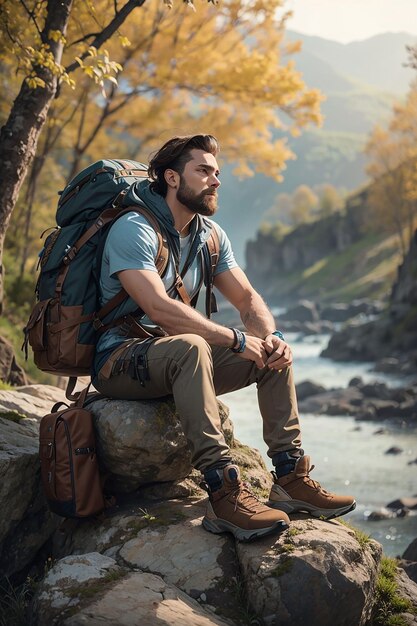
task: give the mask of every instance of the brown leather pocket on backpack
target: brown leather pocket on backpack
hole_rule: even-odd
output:
[[[92,319],[92,315],[83,315],[83,309],[82,305],[65,306],[59,303],[52,305],[50,313],[51,324],[48,328],[48,361],[58,369],[77,370],[81,370],[85,369],[88,375],[90,368],[94,353],[94,345],[84,344],[79,343],[80,324]]]
[[[25,329],[25,332],[28,336],[29,343],[34,351],[42,351],[46,349],[47,342],[46,339],[46,328],[48,307],[52,299],[49,299],[44,301],[37,303],[34,308]]]

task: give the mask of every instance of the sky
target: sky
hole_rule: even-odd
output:
[[[344,43],[366,39],[380,33],[389,32],[407,32],[417,36],[417,0],[286,0],[284,7],[293,11],[293,17],[287,22],[287,28],[305,34],[314,35]]]

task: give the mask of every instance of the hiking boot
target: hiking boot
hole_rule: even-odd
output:
[[[288,528],[289,520],[288,516],[283,511],[276,511],[261,503],[241,480],[239,468],[235,465],[227,465],[223,470],[223,484],[221,488],[213,492],[209,492],[209,501],[206,514],[202,522],[204,529],[217,534],[225,532],[231,532],[237,540],[247,542],[274,533],[278,533]]]
[[[299,458],[293,471],[286,475],[279,478],[272,472],[274,483],[271,489],[268,506],[284,511],[288,514],[295,512],[308,512],[314,517],[328,520],[350,512],[357,506],[353,496],[341,496],[330,493],[323,489],[320,484],[309,477],[309,473],[315,467],[310,465],[310,457],[306,455]]]

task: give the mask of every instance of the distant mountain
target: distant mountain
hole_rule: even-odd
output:
[[[298,68],[309,63],[308,59],[310,55],[328,64],[333,68],[337,68],[337,73],[349,77],[358,79],[366,84],[375,86],[384,91],[396,94],[404,94],[407,90],[414,74],[411,68],[404,67],[408,59],[406,47],[417,43],[417,36],[402,32],[398,33],[384,33],[365,40],[343,44],[318,37],[305,35],[294,31],[287,31],[287,37],[290,41],[301,40],[303,44],[302,53],[300,57],[301,65],[297,62]]]
[[[288,143],[298,159],[288,162],[284,175],[284,181],[280,184],[265,176],[259,175],[239,182],[233,175],[231,166],[224,168],[222,176],[223,184],[220,194],[221,204],[218,220],[232,235],[232,242],[239,262],[243,263],[246,241],[253,237],[263,219],[263,215],[273,203],[279,193],[292,191],[301,184],[313,186],[326,182],[352,191],[366,182],[364,147],[367,137],[373,126],[389,117],[394,102],[405,94],[415,71],[402,66],[407,60],[406,46],[417,42],[417,37],[404,33],[379,35],[367,40],[344,45],[336,42],[287,31],[288,41],[301,40],[303,44],[301,52],[294,56],[296,67],[303,75],[305,83],[311,88],[319,88],[326,98],[321,107],[325,119],[322,128],[303,132],[301,136],[296,138],[288,137]]]

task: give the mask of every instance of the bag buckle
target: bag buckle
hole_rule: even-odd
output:
[[[97,316],[96,315],[93,319],[92,323],[94,330],[98,331],[99,330],[105,326],[101,319]]]

